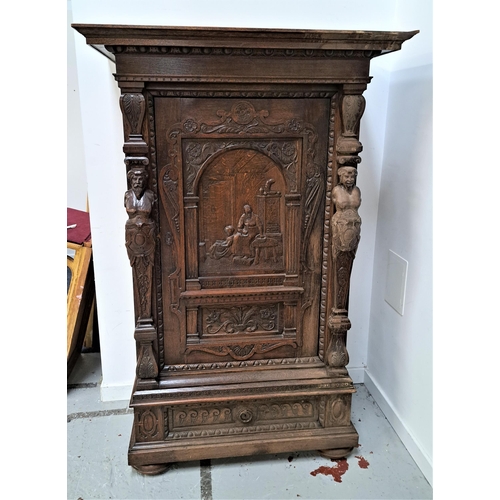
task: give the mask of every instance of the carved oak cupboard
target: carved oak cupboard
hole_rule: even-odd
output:
[[[135,413],[128,458],[130,464],[143,473],[160,473],[171,462],[316,449],[329,458],[344,458],[358,443],[358,435],[350,420],[353,383],[347,372],[346,336],[350,326],[348,307],[350,275],[360,236],[360,192],[355,182],[362,146],[358,139],[371,58],[400,49],[402,43],[418,32],[318,31],[157,27],[149,26],[73,25],[93,46],[117,62],[115,78],[121,90],[120,106],[123,116],[125,161],[129,185],[123,201],[128,215],[124,237],[133,275],[135,305],[137,358],[136,380],[130,404]]]

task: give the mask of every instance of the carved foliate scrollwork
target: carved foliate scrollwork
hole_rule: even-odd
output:
[[[206,325],[205,330],[207,334],[232,334],[262,332],[271,332],[277,329],[278,325],[278,308],[277,304],[272,304],[268,306],[236,306],[229,308],[208,309],[205,321]]]
[[[333,368],[344,368],[349,362],[349,357],[346,345],[346,335],[347,331],[351,326],[350,321],[342,314],[338,315],[332,309],[328,324],[331,334],[330,342],[325,356],[327,365]]]
[[[266,139],[257,141],[247,139],[241,140],[231,139],[215,140],[208,141],[190,140],[185,141],[184,157],[185,159],[185,176],[184,187],[187,194],[194,194],[196,186],[195,182],[199,175],[200,170],[216,155],[230,150],[241,149],[255,150],[261,152],[270,158],[282,167],[284,176],[292,192],[296,191],[298,180],[297,178],[298,160],[297,140],[272,140]]]
[[[239,101],[233,105],[230,111],[222,110],[218,110],[217,114],[220,118],[220,122],[216,124],[201,124],[200,131],[206,134],[217,133],[232,134],[267,133],[271,132],[276,133],[282,133],[285,129],[284,124],[277,124],[267,123],[266,118],[270,115],[267,110],[256,111],[254,106],[249,101]]]
[[[158,373],[158,367],[155,356],[153,350],[151,341],[145,341],[140,343],[138,355],[138,360],[136,370],[136,374],[138,378],[143,379],[148,379],[155,378]],[[139,337],[141,332],[136,330],[136,338]]]
[[[140,135],[145,111],[145,100],[143,95],[138,93],[134,94],[125,94],[120,97],[120,103],[122,111],[130,126],[132,135]]]
[[[303,245],[301,255],[301,259],[305,264],[306,260],[306,253],[310,235],[323,198],[325,188],[324,181],[320,168],[317,164],[312,163],[307,166],[306,179],[305,205],[304,210],[305,214],[303,231],[304,229],[304,234]]]
[[[360,94],[345,95],[342,100],[341,110],[342,112],[342,133],[337,143],[337,151],[339,155],[338,161],[342,165],[348,164],[352,165],[360,162],[361,160],[357,153],[362,152],[362,145],[358,139],[359,131],[359,124],[365,108],[365,98]]]
[[[257,354],[263,354],[285,346],[289,346],[293,348],[297,348],[297,343],[294,341],[280,341],[278,340],[274,342],[256,343],[249,344],[229,345],[215,346],[202,344],[194,346],[189,346],[187,350],[189,353],[197,351],[204,352],[221,357],[229,356],[233,359],[240,361],[246,360]]]

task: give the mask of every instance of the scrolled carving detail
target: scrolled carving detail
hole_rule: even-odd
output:
[[[361,160],[357,154],[363,150],[362,145],[358,139],[359,131],[359,124],[365,108],[365,100],[363,96],[358,93],[353,95],[344,95],[341,108],[342,114],[342,134],[337,143],[337,152],[341,155],[342,163],[347,164],[359,163]]]
[[[120,106],[125,117],[130,127],[129,140],[138,139],[142,139],[142,125],[145,113],[145,99],[143,95],[139,93],[128,93],[122,95],[120,98]]]
[[[153,351],[151,342],[142,342],[139,350],[138,361],[136,371],[137,377],[141,379],[148,379],[155,378],[158,373],[158,367]]]
[[[206,318],[206,333],[211,334],[225,333],[227,334],[252,333],[261,330],[268,332],[274,330],[277,326],[278,316],[277,305],[274,304],[269,306],[236,306],[229,308],[211,309]]]
[[[345,95],[342,102],[342,111],[343,135],[352,137],[356,137],[358,132],[358,127],[363,113],[365,109],[365,98],[359,94],[354,94],[352,95]]]
[[[284,341],[280,341],[263,343],[257,343],[237,345],[222,345],[218,346],[202,345],[194,345],[188,347],[188,354],[195,351],[207,352],[216,356],[224,357],[229,355],[232,358],[239,361],[246,361],[256,354],[261,354],[266,353],[284,346],[289,346],[296,349],[298,344],[294,341]]]
[[[251,409],[247,408],[243,408],[238,411],[238,417],[241,422],[245,424],[249,424],[254,418],[254,415]]]

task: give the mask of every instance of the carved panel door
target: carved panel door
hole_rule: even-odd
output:
[[[315,98],[245,98],[163,97],[157,94],[154,98],[154,130],[158,177],[159,215],[162,232],[160,267],[162,328],[159,332],[161,364],[230,362],[260,359],[317,356],[318,332],[321,328],[321,296],[327,148],[331,95]]]

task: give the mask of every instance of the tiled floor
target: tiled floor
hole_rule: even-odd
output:
[[[203,500],[284,499],[432,499],[432,489],[364,385],[358,385],[352,406],[352,420],[360,436],[360,446],[344,461],[331,461],[323,458],[315,451],[275,455],[189,462],[174,464],[168,472],[157,476],[143,476],[127,465],[127,451],[133,416],[126,401],[104,403],[100,401],[99,383],[101,376],[99,354],[89,353],[81,356],[68,383],[68,452],[67,487],[68,499],[199,499]]]

